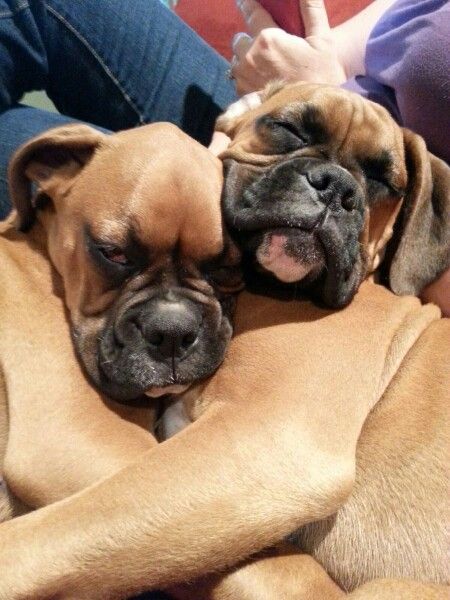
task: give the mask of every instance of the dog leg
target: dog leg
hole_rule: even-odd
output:
[[[30,506],[39,507],[68,496],[119,470],[156,445],[156,441],[149,432],[153,422],[153,409],[128,408],[106,403],[85,379],[73,350],[63,305],[60,298],[34,288],[30,290],[23,284],[17,302],[29,302],[28,297],[33,297],[33,305],[22,310],[17,309],[16,329],[1,330],[0,350],[4,371],[4,385],[7,401],[8,420],[3,429],[8,438],[3,444],[3,472],[9,486],[16,496]],[[19,273],[16,278],[18,287],[21,283]],[[14,352],[9,352],[7,348],[14,348]]]
[[[311,557],[305,554],[299,554],[296,549],[280,548],[279,551],[274,550],[270,553],[250,561],[229,573],[222,575],[212,576],[194,584],[170,589],[168,593],[177,600],[323,600],[342,600],[346,594],[335,584],[320,565]]]
[[[170,594],[177,600],[275,600],[368,600],[449,600],[450,588],[444,585],[426,584],[412,580],[388,579],[377,579],[369,582],[347,595],[335,584],[318,562],[308,555],[302,554],[290,554],[261,558],[248,563],[228,574],[209,578],[191,585],[170,589]]]
[[[2,371],[0,366],[0,523],[27,512],[29,510],[28,507],[21,503],[17,497],[12,494],[5,481],[3,472],[4,458],[7,446],[8,432],[8,419],[6,397],[6,388]]]
[[[433,307],[423,307],[413,298],[397,298],[382,288],[369,284],[363,286],[352,304],[341,312],[322,311],[307,303],[284,303],[243,293],[239,301],[235,336],[225,363],[203,392],[212,399],[210,407],[195,423],[115,475],[67,499],[0,526],[0,599],[47,598],[57,595],[62,598],[120,598],[146,589],[166,587],[224,568],[274,544],[305,523],[333,514],[349,495],[354,478],[356,445],[364,422],[414,341],[438,315]]]
[[[448,600],[450,593],[450,587],[430,584],[425,584],[411,580],[381,579],[377,579],[365,584],[347,596],[348,600]]]
[[[268,449],[267,443],[273,436],[273,421],[288,421],[288,415],[276,409],[262,417],[257,405],[253,410],[228,405],[212,408],[198,421],[178,435],[146,454],[137,462],[112,477],[72,497],[0,526],[1,599],[38,598],[121,598],[148,588],[156,588],[198,576],[236,562],[258,549],[271,545],[303,523],[333,513],[350,493],[353,477],[352,457],[357,436],[353,430],[341,453],[329,454],[311,441],[298,444],[298,440],[311,438],[307,429],[294,419],[279,433],[276,447]],[[242,445],[243,434],[247,440],[244,449]]]

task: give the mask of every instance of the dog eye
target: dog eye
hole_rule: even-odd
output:
[[[366,176],[367,184],[370,192],[374,194],[379,194],[384,193],[385,195],[387,189],[389,196],[399,197],[403,195],[402,190],[397,189],[393,186],[387,181],[383,179],[378,177]]]
[[[130,266],[130,261],[121,249],[117,247],[111,246],[97,246],[97,248],[102,257],[112,263],[123,266]]]
[[[279,128],[285,130],[285,131],[299,139],[303,144],[307,144],[307,140],[292,123],[285,121],[278,120],[274,120],[272,123],[272,127],[275,129]]]
[[[309,143],[308,139],[299,129],[296,125],[291,122],[280,119],[276,119],[268,115],[264,115],[257,120],[256,125],[257,130],[261,137],[271,144],[275,144],[277,152],[288,152],[300,149]]]
[[[206,276],[210,283],[219,289],[220,291],[228,293],[235,293],[243,288],[243,276],[240,268],[236,266],[231,266],[229,267],[219,267],[208,270]]]

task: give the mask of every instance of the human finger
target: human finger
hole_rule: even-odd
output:
[[[236,0],[237,5],[241,12],[245,20],[249,32],[251,36],[256,37],[263,29],[277,27],[277,25],[268,12],[255,0]]]
[[[330,27],[324,0],[299,0],[300,10],[305,30],[305,37],[314,36],[323,36],[329,33]]]
[[[208,148],[216,157],[220,154],[229,146],[231,139],[224,133],[220,131],[215,131],[213,134],[212,139],[208,147]]]
[[[233,37],[232,44],[232,50],[234,55],[239,59],[244,56],[248,51],[251,46],[252,46],[253,40],[251,36],[244,32],[239,32]]]
[[[266,80],[253,65],[252,61],[243,60],[242,62],[239,62],[233,72],[235,81],[235,85],[237,93],[240,96],[259,90],[264,87]]]
[[[233,54],[229,67],[226,69],[225,74],[228,79],[233,80],[235,79],[234,72],[233,72],[236,66],[237,66],[238,60],[237,55]]]

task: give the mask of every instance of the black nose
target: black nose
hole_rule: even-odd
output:
[[[149,302],[139,316],[138,323],[143,336],[147,343],[150,353],[157,359],[175,358],[180,359],[185,357],[195,346],[200,332],[202,317],[201,312],[194,303],[186,299],[181,299],[173,301],[165,299],[156,299]]]
[[[337,166],[328,164],[326,165],[320,165],[312,167],[306,174],[307,181],[317,192],[320,198],[324,203],[329,204],[332,202],[340,204],[345,210],[350,211],[357,207],[358,199],[358,190],[356,182],[350,173]]]

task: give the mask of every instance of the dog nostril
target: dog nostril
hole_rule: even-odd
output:
[[[327,189],[331,184],[331,176],[326,173],[321,173],[313,172],[306,175],[307,179],[311,186],[315,188],[318,191],[323,191]]]
[[[253,204],[252,199],[246,190],[242,196],[242,207],[245,208],[251,208]]]
[[[161,333],[156,331],[151,333],[147,336],[147,338],[148,342],[152,345],[156,347],[157,347],[161,346],[164,340],[164,335]]]
[[[193,333],[190,333],[183,336],[181,342],[181,346],[185,349],[187,349],[193,345],[197,339],[197,335]]]
[[[350,190],[348,190],[348,191],[344,193],[342,197],[341,204],[344,209],[348,211],[353,211],[356,207],[356,198],[354,193]]]

